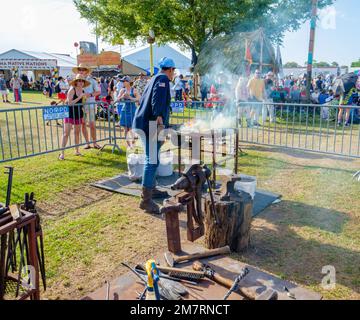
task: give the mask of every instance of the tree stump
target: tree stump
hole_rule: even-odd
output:
[[[215,209],[219,223],[216,225],[214,216],[212,212],[212,204],[209,194],[204,201],[204,207],[205,241],[205,246],[209,249],[217,248],[229,245],[231,249],[231,251],[238,252],[245,250],[248,246],[250,241],[250,231],[252,218],[253,202],[250,195],[246,193],[240,193],[236,200],[232,199],[229,201],[220,201],[220,195],[214,193]]]

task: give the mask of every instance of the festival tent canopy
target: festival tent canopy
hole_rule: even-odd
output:
[[[71,71],[74,66],[76,66],[76,59],[67,54],[49,53],[29,51],[21,51],[13,49],[0,54],[0,69],[5,70],[11,70],[14,68],[18,68],[24,71],[49,71],[55,68],[59,68],[59,75],[64,76],[71,75]]]
[[[153,48],[154,62],[154,67],[159,67],[158,63],[163,57],[167,57],[173,59],[178,70],[182,74],[186,75],[190,74],[191,60],[186,56],[175,49],[168,45],[159,46],[154,44]],[[140,68],[146,70],[150,70],[150,47],[147,45],[127,52],[123,54],[123,59]]]

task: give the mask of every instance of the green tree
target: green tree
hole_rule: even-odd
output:
[[[302,67],[296,62],[288,62],[284,64],[284,67],[287,68],[295,68]]]
[[[334,62],[331,63],[331,66],[335,67],[339,67],[339,63],[338,63],[334,61]]]
[[[315,62],[314,67],[320,67],[318,68],[327,67],[331,67],[331,65],[327,62],[325,62],[321,61],[316,63]]]
[[[97,21],[97,34],[110,43],[116,43],[118,39],[126,39],[133,43],[139,40],[146,41],[150,29],[154,29],[157,43],[164,43],[173,42],[184,48],[192,50],[192,64],[197,65],[198,55],[205,44],[218,36],[235,32],[253,31],[261,27],[265,29],[268,37],[280,43],[285,31],[298,29],[300,25],[311,16],[311,1],[305,0],[181,0],[73,0],[76,7],[82,16],[94,25]],[[322,8],[334,2],[334,0],[319,0],[319,7]]]

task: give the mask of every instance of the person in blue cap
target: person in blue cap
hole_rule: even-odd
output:
[[[145,160],[142,184],[142,192],[140,206],[141,209],[148,213],[155,214],[159,214],[160,210],[159,206],[152,199],[164,197],[165,194],[155,188],[156,184],[155,177],[157,169],[159,165],[159,153],[162,143],[158,138],[158,132],[169,126],[170,106],[171,101],[170,88],[170,82],[174,77],[176,67],[174,61],[169,58],[165,57],[160,60],[159,64],[161,71],[149,81],[144,91],[140,101],[140,106],[136,111],[133,123],[133,130],[138,133],[143,141],[145,154]]]

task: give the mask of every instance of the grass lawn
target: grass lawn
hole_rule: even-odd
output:
[[[20,103],[16,103],[12,101],[14,101],[13,94],[11,93],[10,92],[9,99],[11,103],[3,103],[2,99],[0,99],[0,110],[3,109],[9,109],[15,107],[26,107],[30,106],[34,107],[35,106],[50,105],[51,101],[55,100],[56,102],[57,100],[57,94],[54,94],[52,98],[51,99],[46,97],[42,92],[34,91],[26,91],[22,93],[22,100],[24,100]]]
[[[251,246],[244,254],[232,254],[233,258],[242,260],[263,270],[321,293],[327,299],[360,299],[360,184],[350,179],[352,174],[360,168],[360,160],[268,147],[249,145],[241,145],[245,152],[239,159],[240,172],[258,177],[258,187],[283,195],[282,202],[267,209],[253,220]],[[21,202],[25,192],[35,192],[44,231],[48,289],[41,297],[48,299],[78,299],[102,286],[105,280],[110,280],[128,271],[120,266],[121,261],[127,261],[131,264],[140,263],[166,249],[166,237],[164,220],[145,214],[136,207],[139,199],[111,193],[91,187],[89,183],[108,177],[112,177],[126,170],[125,154],[112,154],[109,146],[101,153],[94,150],[84,151],[84,157],[75,157],[72,150],[66,151],[66,161],[57,161],[57,153],[6,163],[15,167],[12,202]],[[322,267],[329,265],[335,266],[337,283],[335,290],[325,290],[321,287]],[[1,196],[0,201],[5,202],[6,176],[0,179]],[[46,105],[46,98],[40,94]],[[31,100],[27,95],[25,100]]]
[[[296,152],[284,152],[275,148],[256,147],[249,145],[243,148],[247,153],[240,157],[241,172],[257,176],[260,188],[283,194],[283,201],[266,210],[253,221],[251,247],[245,254],[233,254],[233,258],[239,259],[278,276],[319,292],[327,299],[359,299],[360,259],[360,198],[360,184],[351,180],[351,176],[360,166],[360,161]],[[126,170],[124,155],[112,154],[109,149],[100,154],[94,150],[90,150],[82,157],[69,156],[67,161],[59,162],[54,154],[13,162],[15,169],[13,201],[21,201],[24,192],[35,191],[43,221],[48,283],[48,290],[41,296],[48,299],[78,299],[101,286],[106,279],[112,279],[126,271],[120,265],[121,261],[139,263],[166,249],[165,226],[163,220],[143,213],[136,207],[139,199],[111,193],[90,187],[88,183],[107,177],[111,177]],[[335,290],[328,291],[321,288],[322,266],[334,265],[337,272],[337,285]],[[1,179],[1,189],[5,190],[5,179]]]

